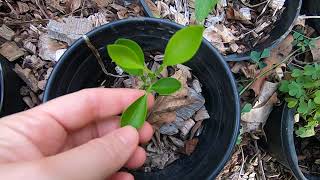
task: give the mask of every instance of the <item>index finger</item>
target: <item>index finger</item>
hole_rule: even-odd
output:
[[[94,121],[107,118],[111,116],[117,115],[123,112],[128,106],[145,93],[145,91],[132,89],[118,89],[114,88],[110,89],[106,88],[93,88],[91,89],[86,89],[54,99],[46,103],[31,110],[35,113],[38,111],[41,111],[46,113],[62,125],[65,129],[70,130],[75,130],[80,128]],[[151,107],[154,101],[151,95],[148,98],[148,106]]]

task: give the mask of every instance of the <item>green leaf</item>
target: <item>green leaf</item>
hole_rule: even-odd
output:
[[[137,129],[141,128],[144,123],[145,120],[147,115],[147,93],[139,98],[126,109],[123,113],[121,117],[121,127],[123,127],[129,125],[130,125],[136,128]]]
[[[314,99],[314,101],[316,104],[320,104],[320,96],[316,96]]]
[[[139,45],[139,44],[134,41],[133,41],[129,39],[119,38],[121,39],[119,39],[114,43],[116,44],[123,45],[129,48],[134,51],[139,58],[141,64],[144,64],[144,55],[143,51]]]
[[[113,44],[107,46],[108,53],[113,62],[114,62],[119,66],[124,69],[134,69],[136,70],[145,68],[144,67],[144,65],[134,51],[123,45]]]
[[[150,88],[161,95],[169,95],[177,91],[181,88],[181,82],[174,78],[169,77],[167,78],[163,78],[154,83]]]
[[[300,101],[298,109],[297,108],[298,113],[305,114],[309,113],[308,112],[308,104],[304,101]]]
[[[250,112],[252,108],[252,104],[248,103],[246,103],[242,109],[241,112],[241,114]]]
[[[290,81],[284,80],[282,81],[281,81],[279,89],[281,92],[289,92],[289,87],[288,87],[290,83],[288,82]]]
[[[298,103],[298,100],[294,98],[285,98],[286,102],[288,103],[288,107],[290,108],[294,108]]]
[[[239,145],[241,144],[243,132],[243,127],[241,127],[240,132],[237,138],[236,144]]]
[[[289,95],[291,96],[295,96],[296,98],[300,98],[305,92],[303,88],[303,85],[294,81],[292,82],[288,85],[289,91]]]
[[[261,61],[258,63],[259,69],[262,69],[267,66],[267,64]]]
[[[261,52],[253,51],[251,51],[250,56],[250,58],[254,61],[252,62],[258,63],[260,61],[261,57]]]
[[[293,69],[291,76],[294,77],[299,77],[303,75],[303,72],[301,70],[297,69]]]
[[[271,49],[267,48],[266,49],[265,48],[261,54],[261,58],[266,58],[270,56],[270,50]]]
[[[312,76],[315,71],[315,67],[311,65],[306,65],[304,68],[304,75],[305,75],[309,76],[308,75],[310,76],[311,74]]]
[[[294,32],[293,35],[294,39],[298,39],[302,34],[298,33],[299,32]]]
[[[220,0],[195,0],[195,14],[196,18],[199,23],[203,22],[205,19],[213,9],[219,1]]]
[[[318,121],[312,118],[309,118],[308,121],[307,125],[303,127],[299,127],[295,132],[297,136],[303,138],[310,137],[315,135],[315,127],[319,125]]]
[[[201,44],[202,40],[202,34],[204,30],[204,27],[200,26],[189,26],[178,31],[173,35],[169,41],[165,50],[165,52],[163,64],[168,66],[172,66],[177,64],[181,64],[189,60],[195,55]]]

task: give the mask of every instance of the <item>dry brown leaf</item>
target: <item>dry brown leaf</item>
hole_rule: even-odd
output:
[[[170,112],[156,113],[152,113],[148,119],[148,122],[153,125],[158,127],[159,129],[161,125],[165,123],[170,123],[176,120],[176,112],[172,111]]]
[[[202,124],[203,120],[200,120],[199,122],[198,120],[191,130],[190,137],[191,140],[195,135],[197,131],[198,131]]]
[[[10,28],[4,24],[0,27],[0,36],[9,41],[11,41],[15,35],[15,32]]]
[[[192,154],[197,146],[199,139],[197,138],[193,138],[195,139],[188,140],[186,141],[185,146],[183,150],[183,153],[189,156]]]
[[[19,48],[15,42],[11,41],[8,41],[6,42],[0,46],[0,54],[1,54],[5,57],[10,61],[14,61],[18,59],[23,56],[25,52],[21,49],[23,48]]]
[[[70,12],[74,12],[75,10],[79,9],[82,3],[82,0],[68,0],[66,3],[66,5],[68,8]]]
[[[276,90],[277,88],[277,83],[265,82],[263,86],[259,97],[258,100],[253,107],[253,108],[250,112],[242,114],[241,117],[242,123],[244,130],[244,132],[253,132],[259,130],[265,123],[268,118],[271,111],[273,107],[278,101]]]
[[[266,79],[266,76],[262,77],[258,79],[251,85],[250,89],[252,89],[254,91],[255,95],[255,96],[259,96],[261,88],[264,83]]]
[[[312,58],[313,56],[313,61],[320,61],[320,39],[316,39],[315,42],[315,47],[313,48],[311,48]]]
[[[56,52],[61,49],[65,49],[67,47],[66,44],[62,43],[50,38],[49,37],[47,34],[42,34],[41,36],[40,34],[38,46],[39,50],[39,55],[42,59],[52,61],[56,61],[57,57],[56,56]]]
[[[285,58],[289,55],[293,48],[292,43],[294,39],[292,35],[288,35],[286,38],[278,47],[271,50],[271,56],[263,60],[268,65],[262,69],[259,74],[256,75],[257,78],[260,74],[265,72],[271,69],[273,66],[274,65],[279,63]],[[257,97],[260,93],[261,86],[265,83],[264,82],[268,76],[272,73],[272,71],[264,75],[264,77],[262,77],[256,80],[252,85],[250,89],[253,89],[255,93],[255,94]]]
[[[157,6],[150,0],[145,0],[145,1],[155,17],[161,17],[160,14],[160,12]]]
[[[103,7],[108,7],[108,5],[109,5],[114,1],[112,0],[94,0],[98,6],[98,7],[102,8]]]

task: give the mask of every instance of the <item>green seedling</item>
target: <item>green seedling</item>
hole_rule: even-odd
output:
[[[315,48],[315,40],[314,38],[310,38],[304,35],[303,34],[296,31],[295,30],[293,34],[294,40],[292,43],[295,47],[296,46],[301,49],[302,52],[304,52],[308,49],[311,48]]]
[[[288,108],[295,108],[301,117],[305,120],[306,124],[305,126],[300,127],[295,131],[296,135],[303,138],[313,136],[315,135],[315,129],[320,123],[320,64],[315,64],[313,65],[307,65],[302,69],[293,69],[291,75],[292,79],[286,80],[281,81],[279,89],[281,92],[285,93],[286,97],[285,99],[288,104]]]
[[[131,75],[139,77],[143,82],[143,85],[141,89],[145,90],[145,94],[139,98],[133,103],[122,113],[121,120],[121,127],[128,125],[130,125],[138,129],[142,126],[147,116],[147,100],[148,94],[155,92],[162,96],[169,95],[177,91],[181,88],[181,84],[177,79],[169,77],[167,78],[159,78],[160,74],[166,67],[184,63],[190,60],[196,53],[201,45],[204,28],[201,26],[189,26],[178,31],[172,36],[167,45],[165,50],[163,63],[156,72],[151,71],[146,65],[143,50],[136,42],[128,39],[119,39],[113,44],[107,46],[107,51],[113,62],[114,62],[126,72]]]
[[[261,69],[267,66],[266,65],[263,61],[260,61],[264,58],[266,58],[270,56],[270,49],[267,48],[265,49],[264,50],[259,52],[257,51],[253,51],[250,53],[250,57],[253,63],[256,63],[259,67]]]
[[[205,19],[217,4],[220,1],[218,0],[195,0],[195,13],[196,19],[198,23],[203,23]]]

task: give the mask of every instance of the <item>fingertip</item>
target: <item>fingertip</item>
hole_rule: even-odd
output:
[[[151,125],[147,122],[145,122],[142,128],[140,128],[138,132],[139,132],[139,142],[143,144],[149,142],[152,137],[153,133],[153,129]]]
[[[117,130],[116,134],[120,139],[123,143],[129,146],[134,145],[138,145],[139,139],[139,134],[137,130],[133,127],[128,125],[128,126],[123,127]]]
[[[137,148],[133,154],[126,163],[125,166],[126,167],[130,169],[135,169],[141,167],[144,163],[146,159],[146,154],[145,150],[141,147],[137,147]]]
[[[153,95],[150,93],[148,96],[148,108],[151,108],[154,104],[155,100]]]
[[[112,175],[112,176],[107,179],[109,180],[134,180],[134,176],[132,174],[125,172],[118,172]]]

